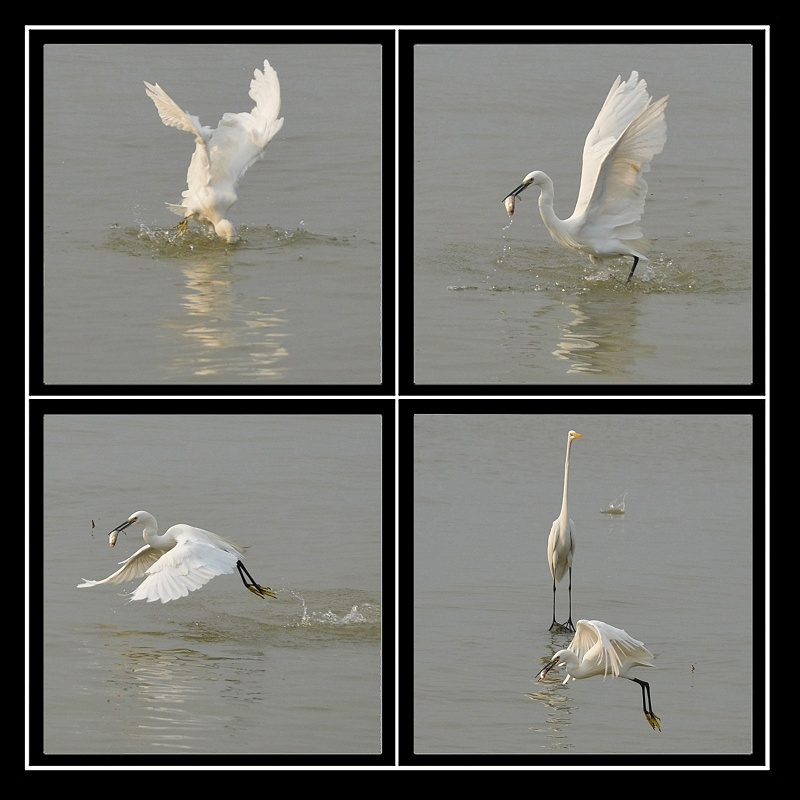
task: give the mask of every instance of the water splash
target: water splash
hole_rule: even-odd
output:
[[[367,603],[361,605],[360,610],[358,605],[352,605],[350,611],[342,615],[336,613],[330,608],[326,611],[319,611],[309,610],[308,606],[304,597],[293,591],[290,593],[301,602],[302,610],[299,621],[295,625],[303,627],[325,627],[332,626],[339,627],[371,624],[379,620],[379,609]]]
[[[621,500],[616,499],[611,503],[610,503],[608,508],[600,510],[600,513],[621,515],[625,513],[625,501],[626,493],[623,495]]]

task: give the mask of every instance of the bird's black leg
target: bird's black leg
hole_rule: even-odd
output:
[[[626,283],[629,283],[633,275],[639,260],[639,257],[635,256],[632,258],[634,258],[633,265],[627,280]]]
[[[567,628],[573,632],[575,631],[574,624],[571,617],[571,582],[572,570],[570,566],[569,571],[569,587],[568,591],[569,595],[569,616],[568,621],[564,627]]]
[[[661,732],[660,719],[652,711],[652,706],[650,696],[650,690],[649,683],[636,678],[629,678],[633,681],[640,685],[642,690],[643,706],[643,711],[648,722],[654,730],[657,729]],[[645,703],[645,689],[647,693],[647,706]]]
[[[276,599],[276,594],[271,588],[262,586],[256,583],[250,574],[244,566],[240,559],[237,563],[237,568],[244,585],[247,588],[254,593],[262,597],[269,596]],[[244,577],[245,573],[249,579],[252,583],[248,584]]]
[[[553,582],[553,615],[552,622],[549,631],[559,630],[561,627],[556,621],[556,582],[554,577]]]

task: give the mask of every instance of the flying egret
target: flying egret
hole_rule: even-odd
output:
[[[550,631],[563,632],[574,632],[575,629],[571,617],[571,583],[573,555],[575,550],[574,535],[574,522],[569,518],[568,507],[568,485],[570,450],[573,440],[583,435],[571,429],[568,434],[564,474],[564,481],[561,512],[552,525],[548,540],[547,554],[549,567],[553,578],[553,617]],[[561,581],[567,571],[569,572],[569,617],[567,623],[563,624],[556,623],[556,584]]]
[[[186,232],[190,218],[203,224],[209,233],[214,233],[232,243],[239,238],[232,223],[227,218],[228,211],[237,199],[236,190],[239,182],[250,166],[263,157],[265,147],[281,128],[284,120],[278,117],[281,102],[278,75],[266,59],[262,71],[255,69],[250,85],[249,95],[256,104],[251,112],[225,113],[215,129],[201,125],[198,118],[184,111],[156,84],[145,83],[147,95],[152,99],[164,124],[195,135],[196,146],[187,174],[188,189],[182,193],[184,200],[181,204],[167,204],[169,209],[184,219],[177,226],[180,235]]]
[[[655,667],[650,662],[654,655],[641,642],[628,635],[625,631],[598,620],[579,620],[575,634],[567,649],[559,650],[538,674],[536,680],[542,680],[551,669],[564,665],[567,673],[562,684],[567,684],[569,680],[582,679],[600,675],[604,677],[610,673],[615,677],[623,677],[640,685],[642,692],[643,711],[648,722],[654,730],[661,730],[660,719],[652,711],[649,683],[629,675],[630,670],[638,666]]]
[[[185,524],[178,524],[159,535],[156,519],[147,511],[137,511],[108,535],[116,540],[116,534],[135,524],[144,525],[143,538],[147,544],[121,563],[121,568],[104,580],[94,581],[85,579],[77,588],[84,588],[104,584],[117,584],[148,575],[131,595],[130,601],[146,599],[149,603],[158,600],[163,603],[183,597],[201,587],[219,574],[231,574],[237,568],[245,586],[260,597],[277,597],[273,590],[256,583],[241,561],[243,548],[214,533]]]
[[[564,221],[558,218],[553,209],[554,187],[551,178],[542,171],[532,171],[504,200],[508,215],[513,216],[515,200],[530,185],[540,186],[539,207],[542,219],[552,238],[562,246],[588,255],[594,265],[598,259],[630,255],[634,259],[628,278],[629,283],[640,259],[649,260],[643,252],[648,246],[640,227],[648,187],[643,174],[648,171],[653,157],[662,151],[666,140],[665,111],[668,95],[654,103],[635,70],[627,81],[616,78],[585,141],[580,188],[573,215]]]

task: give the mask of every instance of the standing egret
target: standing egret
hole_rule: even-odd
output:
[[[164,603],[182,597],[198,589],[220,574],[231,574],[237,568],[245,586],[260,597],[277,597],[273,590],[256,583],[241,561],[243,548],[214,533],[185,524],[178,524],[159,535],[156,519],[146,511],[137,511],[111,532],[110,537],[135,524],[144,525],[143,538],[147,544],[121,563],[121,568],[105,579],[98,581],[85,580],[76,588],[84,588],[104,584],[117,584],[148,575],[131,595],[130,601],[146,599],[149,603],[158,600]],[[245,573],[251,582],[245,580]]]
[[[575,629],[571,617],[571,584],[573,555],[575,550],[574,535],[574,522],[569,518],[568,507],[568,485],[570,450],[573,440],[583,435],[571,429],[568,434],[564,474],[564,481],[561,512],[552,525],[548,540],[548,547],[547,551],[549,567],[553,578],[553,617],[550,631],[563,632],[574,632]],[[561,581],[567,571],[569,572],[569,617],[567,623],[563,624],[556,623],[556,584]]]
[[[249,95],[256,105],[251,112],[225,113],[215,129],[200,125],[199,118],[184,111],[156,84],[145,83],[147,95],[152,99],[164,124],[195,135],[196,146],[187,174],[188,189],[182,193],[184,200],[182,204],[167,204],[169,209],[184,219],[176,226],[181,234],[185,233],[190,218],[206,226],[207,231],[234,243],[239,238],[232,223],[227,219],[228,210],[237,200],[236,190],[239,182],[249,167],[264,156],[264,148],[283,126],[283,118],[278,118],[281,101],[278,75],[266,59],[262,71],[255,69],[250,85]]]
[[[542,171],[531,171],[519,186],[503,199],[507,212],[512,217],[516,197],[530,185],[540,186],[539,207],[542,219],[552,238],[565,247],[588,255],[594,265],[597,259],[630,255],[634,259],[628,278],[629,283],[640,259],[649,260],[642,250],[648,248],[640,227],[648,187],[642,173],[649,171],[651,159],[662,151],[666,140],[665,111],[668,95],[653,103],[644,80],[640,80],[636,71],[632,71],[629,79],[623,82],[618,75],[611,88],[584,145],[581,181],[577,203],[571,217],[563,221],[553,212],[554,186],[550,177]]]
[[[641,642],[628,635],[625,631],[598,620],[578,620],[576,633],[567,649],[559,650],[538,674],[536,680],[542,680],[551,669],[563,665],[567,673],[563,683],[567,684],[569,680],[581,679],[610,673],[615,677],[623,677],[640,685],[642,692],[643,711],[650,726],[661,731],[660,718],[653,713],[648,682],[629,676],[629,671],[635,667],[655,667],[650,661],[654,656]]]

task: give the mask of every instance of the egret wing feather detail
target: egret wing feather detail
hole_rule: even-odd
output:
[[[162,557],[163,551],[156,549],[146,544],[127,559],[120,562],[121,568],[106,578],[98,581],[83,579],[84,583],[80,584],[77,588],[84,588],[104,584],[117,584],[136,579],[146,574],[150,567]]]
[[[146,93],[153,101],[164,124],[193,134],[200,141],[206,141],[211,132],[210,128],[202,126],[198,117],[192,115],[180,108],[158,84],[151,84],[145,81]]]
[[[576,634],[567,648],[576,654],[580,661],[594,665],[598,670],[602,670],[604,678],[610,672],[614,677],[618,677],[623,663],[634,663],[638,666],[654,666],[648,662],[653,658],[652,653],[639,641],[630,636],[623,630],[596,620],[578,620],[576,627]]]
[[[131,601],[145,599],[149,602],[159,600],[163,603],[183,597],[207,584],[211,579],[221,574],[229,574],[234,572],[239,556],[233,552],[221,550],[212,545],[195,541],[183,541],[162,555],[160,559],[147,570],[147,577],[137,588],[131,597]]]

